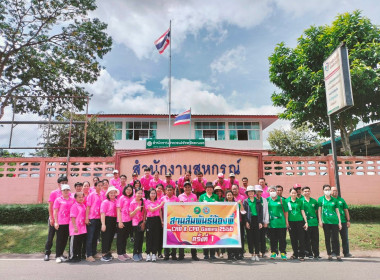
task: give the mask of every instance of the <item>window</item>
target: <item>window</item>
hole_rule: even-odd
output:
[[[157,126],[157,122],[126,122],[126,140],[145,140],[150,138],[155,139],[156,137]]]
[[[109,121],[111,122],[107,122],[114,128],[114,139],[117,140],[122,140],[122,122],[117,122]]]
[[[229,135],[229,139],[232,140],[246,141],[249,140],[260,140],[260,124],[257,122],[230,122],[228,123]]]
[[[206,141],[225,140],[225,123],[223,122],[195,122],[195,139],[205,139]]]

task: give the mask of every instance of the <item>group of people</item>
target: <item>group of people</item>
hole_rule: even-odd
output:
[[[184,249],[180,247],[178,257],[176,248],[163,248],[163,209],[165,202],[233,202],[239,204],[240,218],[241,248],[203,249],[204,259],[216,259],[216,254],[222,257],[227,250],[228,260],[240,260],[244,258],[246,239],[251,260],[256,261],[266,257],[266,237],[270,239],[270,258],[287,260],[286,247],[286,233],[289,231],[293,253],[289,258],[303,261],[307,258],[320,259],[319,248],[319,226],[323,228],[328,260],[336,259],[341,262],[339,235],[341,235],[344,256],[349,257],[348,229],[350,225],[350,218],[347,204],[338,194],[337,189],[328,185],[323,186],[324,195],[317,200],[311,197],[310,187],[295,184],[290,190],[288,198],[283,197],[283,186],[268,186],[264,178],[260,178],[257,185],[248,185],[248,178],[243,177],[240,184],[233,173],[229,174],[229,178],[225,179],[222,172],[214,182],[207,182],[200,171],[193,180],[189,171],[175,183],[170,173],[165,174],[165,180],[161,180],[159,172],[155,171],[152,177],[150,168],[146,168],[142,177],[138,180],[138,174],[133,173],[131,182],[127,183],[127,176],[119,174],[118,170],[113,171],[114,176],[110,181],[93,177],[93,186],[88,182],[74,184],[75,192],[72,193],[66,177],[59,177],[57,189],[51,192],[49,199],[49,231],[45,249],[45,261],[49,261],[54,237],[56,232],[56,262],[77,262],[84,259],[91,263],[98,259],[107,262],[112,260],[111,247],[116,234],[117,260],[124,261],[131,259],[138,262],[143,260],[142,251],[144,232],[146,232],[146,255],[145,260],[155,262],[158,258],[178,260],[184,260]],[[133,256],[129,256],[126,251],[128,237],[133,243]],[[192,259],[198,261],[197,250],[191,249]],[[69,239],[69,257],[63,254]],[[97,252],[97,244],[101,239],[101,254]]]

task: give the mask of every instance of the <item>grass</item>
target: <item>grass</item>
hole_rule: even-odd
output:
[[[37,223],[39,224],[17,225],[0,225],[0,241],[1,239],[0,253],[19,253],[23,254],[38,253],[43,253],[47,235],[48,228],[46,223]],[[380,223],[353,223],[349,229],[350,249],[353,250],[376,250],[380,249]],[[323,230],[320,227],[320,251],[325,251]],[[127,244],[127,250],[130,254],[133,249],[133,244],[129,241]],[[292,253],[290,245],[289,235],[287,235],[287,251]],[[114,240],[112,248],[116,252],[116,242]],[[53,245],[52,252],[55,252],[55,245]],[[145,242],[143,246],[143,251],[145,251]],[[266,246],[269,247],[269,241]],[[100,249],[100,245],[99,243],[98,249]]]

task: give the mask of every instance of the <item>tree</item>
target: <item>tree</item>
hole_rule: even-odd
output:
[[[369,19],[362,16],[360,11],[338,15],[335,21],[329,26],[309,27],[298,40],[298,45],[294,48],[285,47],[284,41],[277,45],[273,54],[269,57],[270,65],[270,80],[282,91],[273,93],[271,98],[274,105],[286,109],[278,116],[282,119],[291,120],[294,127],[299,127],[306,123],[315,132],[324,137],[329,136],[329,131],[323,71],[323,63],[329,56],[341,43],[345,42],[349,52],[350,67],[353,95],[355,106],[333,117],[334,125],[340,132],[345,153],[351,155],[351,150],[349,142],[349,136],[355,129],[360,121],[366,123],[380,119],[380,31],[379,27],[371,23]]]
[[[23,157],[23,153],[11,152],[10,152],[7,150],[0,149],[0,157],[5,158],[18,158]]]
[[[269,133],[268,140],[272,150],[278,155],[283,156],[308,156],[319,155],[320,153],[321,142],[315,134],[310,133],[309,129],[305,125],[295,129],[286,130],[282,128],[280,129],[275,129]]]
[[[105,32],[107,25],[98,19],[88,17],[88,13],[96,9],[95,0],[0,0],[0,120],[3,116],[5,107],[15,103],[15,113],[35,113],[41,115],[47,115],[49,111],[40,98],[22,98],[12,99],[16,96],[58,96],[62,98],[50,99],[50,103],[55,110],[52,114],[59,114],[71,106],[71,100],[62,97],[70,95],[81,96],[85,97],[89,95],[81,85],[95,82],[103,68],[98,61],[111,50],[112,40]],[[82,99],[78,98],[73,100],[75,108],[82,110],[86,102]]]
[[[113,156],[114,150],[114,127],[106,122],[97,121],[97,117],[95,115],[88,119],[87,125],[86,144],[86,149],[70,149],[70,156],[77,157],[98,157]],[[44,130],[43,136],[45,148],[49,148],[46,151],[47,156],[59,156],[63,157],[67,156],[67,148],[54,148],[57,147],[68,147],[70,125],[52,125],[48,134],[48,125],[43,126]],[[84,124],[79,124],[73,123],[71,126],[71,147],[83,147],[84,145],[85,133]],[[70,112],[65,112],[62,116],[57,118],[58,121],[70,121]],[[73,115],[73,121],[85,121],[86,117],[85,115]],[[41,150],[40,150],[35,154],[41,154]]]

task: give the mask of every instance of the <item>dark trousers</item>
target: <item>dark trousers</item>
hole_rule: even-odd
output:
[[[106,216],[105,219],[105,224],[106,228],[105,232],[103,232],[101,233],[102,241],[102,255],[107,254],[110,252],[112,244],[116,230],[116,217],[112,217]]]
[[[251,218],[251,222],[249,223],[250,227],[250,229],[246,229],[247,231],[248,247],[250,255],[251,254],[259,254],[259,239],[260,237],[259,232],[259,228],[257,216],[252,216]]]
[[[97,254],[97,242],[99,238],[101,227],[101,223],[100,219],[89,219],[90,223],[87,226],[86,248],[86,253],[87,257],[94,256]]]
[[[244,252],[245,248],[244,250],[245,236],[245,223],[246,222],[242,221],[240,223],[240,229],[241,245],[241,249],[239,249],[240,256],[243,256],[244,254]]]
[[[267,228],[264,228],[264,227],[260,229],[259,232],[260,248],[260,252],[263,254],[265,254],[266,250],[266,242]]]
[[[120,229],[118,226],[117,231],[117,253],[118,255],[122,255],[126,254],[126,250],[127,242],[128,237],[132,234],[132,221],[128,222],[123,222],[124,227]]]
[[[148,254],[152,253],[153,254],[157,254],[159,245],[160,232],[160,228],[161,220],[159,216],[154,216],[156,217],[149,217],[147,218],[146,227],[146,253]]]
[[[85,245],[86,238],[86,234],[79,234],[81,235],[76,235],[70,236],[70,260],[77,259],[81,259],[82,250],[84,243]]]
[[[159,235],[159,239],[158,254],[161,255],[162,255],[163,245],[163,227],[161,221],[160,224]]]
[[[329,256],[333,254],[332,253],[336,255],[336,256],[340,256],[340,252],[339,235],[339,229],[338,225],[334,224],[323,224],[323,228],[324,232],[326,249]]]
[[[307,231],[305,231],[305,250],[308,252],[309,256],[314,256],[315,257],[319,256],[319,231],[318,226],[310,226],[312,227],[308,227]]]
[[[270,240],[271,252],[274,253],[279,254],[279,252],[282,253],[286,254],[286,228],[269,228],[269,234]]]
[[[69,226],[68,224],[66,225],[59,225],[59,227],[57,231],[56,246],[56,258],[62,256],[67,244],[68,239],[69,235]]]
[[[144,236],[144,231],[141,231],[139,228],[139,226],[133,226],[134,238],[134,244],[133,255],[140,254],[142,253],[142,249]]]
[[[215,249],[203,249],[203,253],[206,258],[206,256],[209,257],[207,256],[214,257],[215,255]]]
[[[184,257],[184,248],[179,248],[179,257],[182,258]],[[197,250],[195,249],[191,249],[191,253],[192,257],[196,257],[197,255]]]
[[[291,242],[292,247],[293,251],[293,255],[298,258],[299,257],[303,258],[304,256],[305,258],[305,231],[303,227],[305,223],[304,221],[289,221],[289,227],[290,225],[289,231]]]
[[[232,257],[238,257],[240,254],[241,249],[239,248],[227,248],[227,254],[229,258]]]
[[[165,258],[166,257],[172,256],[172,258],[174,257],[175,259],[176,255],[176,248],[165,248],[164,251]]]
[[[348,234],[348,230],[347,223],[342,223],[342,229],[339,231],[341,238],[342,241],[343,255],[345,255],[349,254],[349,245]]]
[[[56,232],[56,230],[53,225],[52,227],[50,224],[50,218],[48,221],[48,227],[49,225],[47,240],[45,246],[45,253],[46,255],[50,255],[51,253],[51,249],[53,244],[53,240]]]

